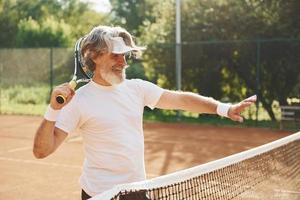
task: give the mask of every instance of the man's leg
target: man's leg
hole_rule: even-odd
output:
[[[151,200],[146,193],[146,191],[139,191],[137,192],[133,192],[128,194],[124,194],[120,196],[120,200]]]
[[[82,190],[81,194],[81,198],[82,200],[86,200],[92,197],[90,196],[83,190]]]

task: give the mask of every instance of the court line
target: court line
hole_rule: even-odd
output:
[[[72,165],[56,163],[51,163],[43,161],[29,160],[19,159],[4,157],[0,156],[0,160],[7,161],[15,162],[20,163],[31,164],[35,164],[48,166],[57,167],[62,167],[78,169],[82,169],[82,166],[76,165]]]
[[[275,192],[282,193],[296,194],[299,195],[300,193],[300,191],[284,190],[276,189],[274,189]]]
[[[80,142],[82,141],[82,137],[80,136],[73,136],[75,137],[67,138],[65,142],[67,143]]]
[[[16,159],[12,158],[2,157],[0,155],[0,160],[16,162],[30,164],[35,164],[48,166],[61,167],[71,168],[78,169],[82,169],[82,166],[76,165],[71,165],[55,163],[51,163],[42,161],[30,160]],[[156,174],[147,173],[148,178],[151,178],[159,176],[160,175]]]
[[[11,153],[12,152],[22,151],[32,149],[32,146],[27,146],[25,147],[17,148],[8,150],[7,152]]]
[[[32,140],[32,138],[27,136],[28,137],[24,136],[18,136],[10,135],[0,134],[0,138],[16,139],[27,140]]]

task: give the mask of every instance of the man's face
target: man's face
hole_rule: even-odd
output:
[[[96,60],[95,59],[96,65],[96,69],[95,74],[101,81],[105,81],[102,83],[109,85],[115,85],[120,83],[124,81],[126,77],[125,70],[127,68],[127,64],[124,53],[123,54],[104,53],[104,54],[98,56]]]

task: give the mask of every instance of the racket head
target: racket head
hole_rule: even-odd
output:
[[[93,71],[89,69],[89,67],[84,65],[83,62],[83,60],[81,52],[81,47],[85,37],[80,37],[82,38],[78,39],[75,45],[74,55],[75,67],[74,75],[73,80],[76,79],[77,82],[88,82],[93,77],[94,73]]]
[[[81,38],[77,40],[75,44],[74,55],[74,72],[72,80],[69,83],[70,87],[74,90],[76,87],[78,83],[87,82],[89,82],[92,78],[94,74],[87,66],[84,66],[82,57],[81,50],[82,43],[85,38],[86,37],[81,37]],[[66,101],[66,97],[63,96],[63,95],[59,95],[56,97],[56,101],[60,104],[62,104]]]

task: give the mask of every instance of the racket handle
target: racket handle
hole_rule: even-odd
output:
[[[58,95],[56,98],[57,103],[62,104],[66,101],[66,97],[65,97],[62,95]],[[70,88],[74,90],[76,88],[77,84],[78,83],[74,80],[70,81],[69,84]]]

